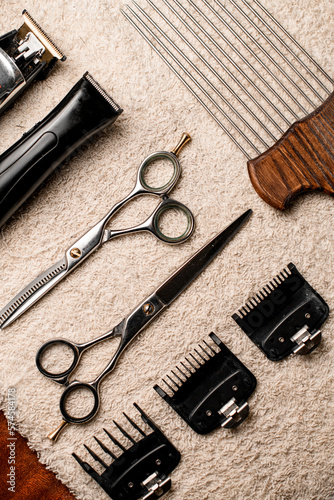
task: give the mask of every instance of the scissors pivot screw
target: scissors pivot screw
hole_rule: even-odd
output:
[[[144,313],[147,315],[151,315],[154,311],[155,309],[152,303],[148,302],[144,304],[143,308],[142,308]]]
[[[71,257],[74,258],[79,258],[81,256],[81,252],[79,248],[73,248],[70,252]]]

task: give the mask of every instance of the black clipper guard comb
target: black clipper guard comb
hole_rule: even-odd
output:
[[[178,451],[170,442],[161,431],[136,403],[133,404],[139,412],[143,421],[154,431],[147,435],[133,420],[124,413],[125,417],[132,426],[142,437],[138,442],[114,420],[114,423],[123,436],[133,444],[128,449],[105,429],[103,429],[110,441],[120,449],[122,454],[117,456],[102,442],[98,438],[94,438],[102,450],[113,459],[113,462],[109,465],[94,452],[84,444],[86,449],[94,459],[104,467],[105,471],[100,475],[86,462],[73,453],[73,456],[84,470],[98,483],[113,500],[149,500],[163,496],[171,487],[171,480],[169,476],[179,463],[181,456]]]
[[[271,361],[277,361],[294,354],[307,354],[314,350],[321,340],[321,332],[319,328],[329,315],[329,307],[323,299],[309,284],[298,271],[293,263],[291,263],[251,299],[232,317],[249,337],[265,354]]]
[[[62,163],[95,134],[116,120],[122,110],[92,77],[88,72],[84,75],[64,98],[42,121],[37,124],[18,141],[0,156],[0,227],[22,204],[49,175],[52,171]]]
[[[65,61],[65,56],[26,10],[24,10],[22,14],[25,23],[17,30],[13,30],[0,37],[0,114],[13,103],[24,90],[36,79],[42,80],[46,78],[58,60]]]
[[[204,347],[199,343],[200,350],[194,349],[195,354],[189,353],[176,369],[171,371],[171,375],[165,375],[170,381],[162,380],[174,395],[170,396],[159,386],[155,384],[154,389],[187,423],[194,431],[200,434],[206,434],[220,426],[226,428],[237,427],[249,415],[249,407],[247,401],[255,389],[257,381],[254,376],[223,343],[214,333],[210,333],[210,337],[219,350],[215,350],[203,339]]]

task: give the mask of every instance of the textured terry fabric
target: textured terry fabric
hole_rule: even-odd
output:
[[[59,65],[45,82],[37,83],[0,119],[1,153],[51,110],[87,69],[125,110],[117,122],[58,170],[2,229],[0,258],[1,280],[0,295],[1,307],[34,277],[62,257],[64,249],[131,189],[139,163],[151,152],[172,147],[183,131],[188,131],[194,139],[181,153],[182,177],[172,195],[190,207],[196,218],[196,233],[187,243],[171,248],[147,234],[125,236],[105,245],[34,307],[0,334],[1,398],[5,412],[7,387],[17,387],[17,425],[41,459],[80,500],[108,498],[98,485],[83,472],[70,454],[74,451],[93,464],[81,444],[86,443],[96,449],[92,436],[102,437],[102,427],[113,428],[112,418],[122,421],[122,410],[135,417],[134,400],[153,418],[182,453],[182,461],[173,475],[173,489],[166,498],[181,500],[226,499],[333,499],[333,426],[332,407],[333,385],[333,318],[323,326],[323,344],[309,356],[287,359],[278,363],[270,362],[235,324],[230,315],[291,261],[332,307],[334,299],[333,274],[333,199],[323,194],[307,195],[297,199],[290,210],[281,214],[264,203],[250,186],[244,157],[119,13],[120,2],[103,0],[63,1],[1,1],[0,26],[1,34],[19,25],[21,8],[26,7],[69,57],[65,63]],[[38,373],[33,359],[40,344],[53,337],[64,337],[83,342],[107,331],[214,234],[249,207],[255,212],[249,223],[191,287],[130,346],[115,370],[102,384],[101,411],[89,425],[67,427],[57,444],[51,444],[45,436],[60,423],[58,403],[62,389]],[[236,430],[217,430],[206,437],[194,434],[151,388],[167,370],[213,330],[256,376],[259,384],[250,401],[250,418]],[[333,2],[329,0],[266,0],[265,4],[329,73],[333,75]],[[109,360],[117,342],[109,341],[85,355],[75,377],[91,381]],[[131,225],[136,214],[154,208],[156,199],[136,201],[116,223],[120,226]]]

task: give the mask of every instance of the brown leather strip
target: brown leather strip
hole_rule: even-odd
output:
[[[69,491],[66,486],[59,481],[52,472],[46,469],[45,466],[38,461],[37,454],[28,447],[26,439],[22,437],[19,433],[15,432],[13,437],[9,434],[7,421],[2,411],[0,411],[0,498],[3,500],[7,499],[20,500],[74,500],[75,498]],[[13,471],[9,467],[14,467],[15,481]],[[16,460],[12,464],[8,463],[11,460]],[[8,490],[12,487],[16,491]],[[12,479],[12,483],[6,482]],[[15,487],[10,485],[15,483]],[[12,472],[12,476],[8,475]]]

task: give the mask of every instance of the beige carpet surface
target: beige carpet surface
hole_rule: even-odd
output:
[[[172,194],[194,212],[197,230],[187,243],[172,248],[147,234],[128,235],[108,243],[0,335],[1,407],[7,412],[7,393],[10,386],[17,389],[17,426],[41,459],[80,500],[106,499],[104,491],[82,471],[71,455],[73,451],[93,464],[82,443],[98,451],[92,435],[103,438],[102,427],[113,429],[113,418],[126,425],[121,412],[137,417],[132,402],[137,402],[161,428],[182,453],[181,463],[173,474],[173,490],[165,497],[171,500],[239,499],[288,500],[334,499],[333,458],[333,317],[323,325],[323,342],[310,356],[290,358],[278,363],[270,362],[236,325],[230,315],[291,261],[332,308],[334,302],[333,219],[333,199],[320,193],[299,197],[288,211],[280,213],[263,202],[254,191],[248,177],[245,158],[120,13],[119,0],[60,1],[0,1],[0,34],[19,26],[21,10],[25,7],[51,36],[69,58],[59,65],[45,82],[35,84],[0,120],[0,149],[2,153],[54,107],[87,69],[125,111],[115,124],[54,173],[1,231],[0,272],[0,309],[31,280],[62,257],[65,249],[133,187],[138,166],[145,156],[157,150],[172,148],[184,130],[190,133],[193,140],[181,153],[182,176]],[[62,388],[42,376],[35,367],[35,353],[42,343],[54,337],[64,337],[83,343],[109,330],[205,242],[249,207],[255,211],[249,223],[214,262],[172,305],[137,338],[123,356],[114,372],[103,382],[101,408],[97,417],[87,425],[68,427],[55,445],[45,437],[61,422],[58,404]],[[205,437],[195,434],[153,390],[153,385],[203,338],[213,330],[255,375],[259,385],[250,400],[250,417],[235,431],[219,429]],[[334,74],[333,57],[334,3],[330,0],[265,0],[267,7],[330,74]],[[85,355],[75,377],[80,380],[92,380],[109,360],[117,343],[110,340]],[[156,198],[135,201],[117,221],[118,227],[139,221],[156,206]]]

